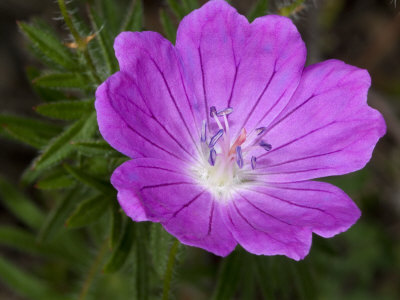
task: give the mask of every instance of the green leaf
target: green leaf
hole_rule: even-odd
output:
[[[124,233],[117,247],[113,252],[111,257],[104,267],[103,271],[106,273],[112,273],[117,271],[123,266],[129,255],[132,247],[135,236],[134,223],[130,220],[128,220],[125,226]],[[137,299],[142,299],[141,297]]]
[[[81,101],[61,101],[57,102],[40,104],[34,108],[36,112],[44,116],[56,119],[65,120],[73,120],[81,118],[82,116],[91,112],[94,110],[94,100],[83,100]]]
[[[163,28],[167,38],[173,43],[175,43],[176,37],[176,26],[172,23],[171,19],[163,9],[161,9],[160,12],[160,19],[163,26]]]
[[[66,223],[67,227],[71,228],[75,228],[82,227],[97,221],[107,212],[108,208],[111,204],[111,197],[107,197],[103,195],[99,195],[90,198],[80,203],[73,213],[68,219]]]
[[[28,299],[35,300],[65,300],[70,299],[69,297],[56,295],[51,289],[43,280],[39,280],[37,276],[33,276],[27,273],[0,256],[0,279],[14,291],[20,295]]]
[[[218,280],[212,299],[219,300],[228,300],[233,299],[239,282],[241,271],[242,263],[242,259],[240,251],[235,251],[223,260],[221,266],[218,278]]]
[[[122,234],[122,230],[123,220],[121,210],[118,203],[114,199],[113,203],[112,212],[111,210],[112,215],[111,220],[111,229],[109,243],[111,249],[115,248],[121,238]]]
[[[72,52],[67,49],[62,43],[60,43],[59,39],[48,30],[44,30],[35,26],[30,25],[23,22],[19,22],[18,24],[20,28],[26,35],[35,46],[47,57],[51,60],[67,69],[76,69],[76,61]]]
[[[108,181],[103,181],[91,175],[84,172],[79,169],[66,164],[65,163],[64,167],[68,172],[70,174],[77,180],[88,186],[93,188],[98,191],[108,195],[115,195],[115,191],[114,189]]]
[[[143,5],[142,0],[132,0],[130,6],[128,13],[122,26],[121,31],[141,31],[143,28]]]
[[[108,143],[103,140],[95,140],[93,141],[86,141],[72,142],[72,145],[76,147],[77,151],[83,155],[91,157],[93,156],[112,157],[121,157],[121,154],[114,150]]]
[[[52,102],[67,98],[67,97],[63,91],[50,88],[42,87],[32,84],[33,80],[41,75],[41,71],[38,69],[32,66],[28,66],[25,70],[27,78],[30,83],[32,88],[39,97],[43,100],[47,102]]]
[[[108,30],[104,30],[102,27],[102,22],[96,11],[89,5],[88,12],[89,16],[93,30],[97,33],[96,37],[101,50],[103,59],[107,65],[108,74],[103,74],[108,76],[118,70],[118,64],[114,54],[113,47],[112,39],[110,35]]]
[[[181,0],[183,6],[186,12],[186,14],[194,10],[195,9],[199,8],[199,4],[198,0]]]
[[[106,23],[105,22],[105,26],[113,35],[113,36],[118,33],[120,28],[121,22],[121,17],[123,14],[119,5],[118,6],[114,0],[100,0],[101,10],[102,15],[103,19]]]
[[[33,202],[28,199],[21,193],[11,184],[4,179],[5,178],[0,177],[0,194],[3,203],[18,219],[34,229],[39,228],[41,224],[43,219],[43,215],[42,213]]]
[[[179,20],[183,18],[186,14],[185,10],[184,9],[180,3],[176,0],[167,0],[167,2],[169,6]]]
[[[69,127],[62,133],[51,141],[49,145],[45,148],[42,154],[35,160],[34,164],[34,168],[41,169],[51,166],[65,158],[74,151],[74,147],[70,143],[71,139],[87,138],[91,137],[95,133],[97,128],[96,116],[93,112],[88,118],[83,117],[83,118],[77,121]]]
[[[7,137],[12,138],[32,146],[36,148],[41,148],[53,137],[61,131],[61,127],[60,126],[45,122],[30,118],[22,117],[15,116],[7,114],[0,114],[0,123],[2,127],[2,134]]]
[[[36,132],[29,128],[27,128],[16,126],[8,126],[4,125],[0,132],[1,132],[2,135],[9,139],[13,139],[38,149],[42,148],[47,144],[48,140],[37,135],[37,132]]]
[[[71,254],[65,246],[63,241],[58,241],[53,244],[41,244],[36,241],[36,237],[32,233],[24,231],[20,229],[12,227],[0,226],[0,243],[5,246],[13,248],[23,252],[32,254],[39,255],[45,258],[54,258],[58,260],[62,260],[66,261],[70,263],[76,259],[75,255]]]
[[[173,237],[165,231],[161,224],[157,223],[152,223],[150,229],[150,246],[151,256],[155,270],[161,279],[164,276],[166,269],[168,258],[170,248],[173,241]]]
[[[83,74],[79,73],[49,73],[51,74],[46,74],[36,78],[33,80],[33,84],[43,87],[59,89],[79,89],[86,90],[91,88],[91,84]]]
[[[10,114],[0,114],[0,124],[4,126],[20,127],[28,129],[29,127],[33,131],[37,131],[39,135],[45,137],[52,137],[60,132],[61,128],[60,126],[46,122],[31,118],[15,116]]]
[[[40,229],[37,239],[40,242],[44,242],[49,240],[53,238],[64,226],[67,219],[75,207],[77,202],[81,200],[84,195],[81,189],[73,189],[67,193],[64,198],[61,199],[46,217],[42,226]]]
[[[55,173],[50,175],[36,183],[35,186],[36,188],[44,190],[48,190],[66,188],[70,187],[74,185],[76,181],[69,176],[65,174],[63,173],[65,172],[57,172]]]
[[[254,6],[250,11],[247,16],[250,22],[251,22],[258,17],[266,15],[269,5],[269,0],[258,0]]]

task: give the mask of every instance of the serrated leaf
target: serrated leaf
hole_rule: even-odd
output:
[[[68,69],[76,69],[76,62],[73,53],[68,50],[59,40],[57,37],[50,32],[23,22],[19,22],[18,24],[20,28],[26,35],[35,46],[47,57],[56,63]]]
[[[141,31],[143,28],[143,5],[142,0],[132,0],[130,6],[129,10],[126,16],[120,31]]]
[[[60,132],[61,130],[60,126],[45,122],[30,118],[15,116],[14,115],[2,114],[0,117],[0,123],[2,127],[1,131],[6,137],[14,139],[39,149],[46,145],[50,139]]]
[[[79,169],[66,164],[65,163],[64,167],[68,172],[70,174],[77,180],[88,186],[93,188],[98,191],[108,195],[114,195],[115,191],[112,187],[110,183],[99,179],[91,175],[86,173]]]
[[[33,80],[33,84],[43,87],[59,89],[79,89],[86,90],[92,87],[87,78],[83,74],[79,73],[49,73],[51,74],[46,74],[36,78]]]
[[[56,173],[51,175],[45,178],[36,183],[35,187],[42,190],[48,190],[66,188],[70,187],[74,185],[76,181],[69,176],[63,173],[59,172]]]
[[[269,5],[269,0],[258,0],[248,14],[248,20],[251,22],[258,17],[266,15]]]
[[[16,116],[9,114],[0,114],[0,124],[4,126],[12,126],[16,127],[29,128],[34,131],[36,131],[42,136],[47,137],[51,137],[59,133],[61,129],[60,126],[46,122],[31,118]]]
[[[31,146],[35,148],[40,149],[46,145],[48,141],[48,140],[39,136],[37,136],[36,132],[26,128],[15,126],[3,126],[0,133],[7,138],[10,139],[16,140],[23,143]]]
[[[96,141],[81,141],[77,142],[73,141],[72,145],[76,147],[77,151],[83,155],[91,157],[93,156],[114,157],[119,157],[122,155],[121,154],[114,150],[108,143],[103,140],[98,140]]]
[[[80,203],[78,206],[68,219],[67,218],[66,224],[68,228],[76,228],[88,225],[97,221],[106,213],[108,208],[111,204],[111,198],[103,195],[99,195],[90,198]]]
[[[18,219],[34,229],[39,228],[42,222],[43,218],[43,214],[33,202],[27,198],[17,189],[11,184],[4,179],[5,178],[0,177],[0,194],[3,203]]]
[[[71,213],[75,207],[77,202],[81,200],[84,195],[81,189],[72,189],[62,198],[50,212],[46,217],[40,229],[37,239],[39,242],[43,242],[47,241],[51,239],[63,228],[68,217]]]
[[[84,100],[80,101],[63,101],[48,103],[41,104],[35,107],[35,111],[40,114],[44,116],[56,119],[65,120],[73,120],[81,118],[82,116],[91,112],[94,110],[94,100]]]
[[[41,169],[48,167],[60,161],[65,158],[74,151],[74,147],[70,143],[71,140],[75,138],[80,139],[89,138],[96,132],[97,126],[96,118],[94,112],[87,118],[83,118],[77,121],[69,127],[62,133],[51,141],[49,145],[45,148],[42,154],[35,160],[34,164],[34,168]]]
[[[33,89],[38,96],[43,100],[47,102],[52,102],[65,99],[67,98],[63,91],[44,87],[36,86],[38,85],[31,84],[32,89]],[[26,71],[26,75],[30,84],[36,78],[40,76],[41,72],[36,68],[31,66],[29,66],[24,70]]]
[[[124,264],[126,260],[130,253],[135,237],[134,223],[128,219],[125,226],[123,235],[118,245],[113,252],[111,257],[104,267],[103,271],[106,273],[113,273],[119,270]]]
[[[20,295],[32,300],[65,300],[70,299],[69,297],[56,295],[51,289],[44,281],[38,279],[38,277],[29,274],[23,270],[11,263],[7,260],[0,256],[0,279],[14,291]]]
[[[165,33],[167,38],[173,43],[175,43],[176,37],[176,27],[172,22],[171,18],[169,17],[165,11],[166,10],[161,9],[160,12],[160,19],[163,26],[163,29]]]

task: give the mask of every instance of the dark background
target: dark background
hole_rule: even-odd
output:
[[[349,241],[352,253],[346,261],[332,269],[332,281],[337,276],[356,276],[348,281],[348,291],[349,299],[400,299],[400,135],[400,9],[390,0],[312,0],[307,2],[306,7],[293,17],[307,45],[308,53],[308,64],[331,58],[341,59],[347,63],[368,69],[372,77],[372,87],[369,94],[369,104],[381,111],[385,118],[388,128],[387,134],[379,143],[367,168],[362,171],[330,180],[345,190],[357,203],[363,212],[363,218],[345,236]],[[61,36],[65,35],[62,23],[56,19],[59,17],[58,7],[53,0],[0,0],[0,112],[12,112],[23,115],[34,115],[31,108],[41,101],[33,92],[25,75],[25,68],[29,65],[41,66],[26,52],[26,43],[16,24],[16,20],[28,20],[33,17],[40,17],[51,23]],[[37,153],[32,148],[0,138],[0,173],[16,184],[22,172]],[[145,29],[163,32],[158,17],[159,9],[166,4],[160,0],[145,0]],[[231,2],[242,13],[247,12],[254,1],[237,1]],[[1,209],[0,220],[1,224],[13,224],[14,218]],[[0,299],[16,299],[8,289],[0,284]],[[282,2],[277,0],[270,4],[269,12],[273,12]],[[17,257],[6,249],[5,254],[29,264],[23,257]],[[191,293],[182,286],[180,294]],[[335,299],[329,296],[320,299]]]

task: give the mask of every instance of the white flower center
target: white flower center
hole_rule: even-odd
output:
[[[248,135],[244,127],[237,138],[231,144],[228,116],[234,110],[231,108],[227,108],[221,111],[217,112],[215,107],[210,107],[210,114],[217,124],[219,129],[216,133],[207,139],[207,133],[209,129],[205,121],[203,121],[200,148],[201,150],[199,162],[192,167],[191,171],[198,183],[203,186],[214,196],[216,200],[225,202],[232,198],[236,191],[246,186],[251,185],[254,180],[253,171],[256,167],[256,157],[252,156],[248,159],[250,151],[256,147],[261,146],[267,151],[271,150],[271,145],[260,139],[265,127],[257,128]],[[223,117],[224,123],[224,128],[219,119]]]

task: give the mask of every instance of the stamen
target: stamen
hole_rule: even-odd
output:
[[[207,137],[206,130],[206,122],[207,121],[203,120],[202,125],[201,138],[201,142],[204,142],[202,143],[206,142]]]
[[[210,153],[208,161],[211,166],[214,166],[215,165],[216,157],[217,155],[215,150],[214,149],[213,147],[210,151]]]
[[[256,165],[256,160],[257,160],[255,156],[252,156],[251,161],[251,166],[253,170],[255,169]]]
[[[211,106],[210,109],[210,117],[214,117],[214,115],[217,115],[217,111],[215,106]]]
[[[217,111],[217,116],[219,116],[219,117],[231,114],[233,112],[233,108],[228,107],[228,108],[225,109],[218,112]]]
[[[255,132],[258,136],[265,132],[265,130],[268,128],[264,127],[260,127],[256,129],[255,128]]]
[[[218,141],[221,137],[223,135],[224,131],[223,129],[220,129],[211,139],[209,144],[209,148],[213,148]]]
[[[259,145],[265,149],[266,151],[270,151],[272,148],[271,144],[266,143],[265,141],[261,140],[259,144]]]
[[[242,151],[240,146],[237,146],[236,149],[236,161],[240,169],[241,168],[243,167],[243,162]]]

